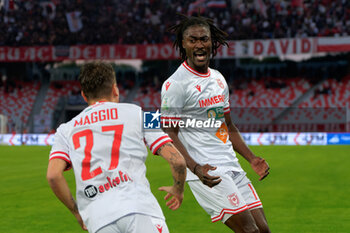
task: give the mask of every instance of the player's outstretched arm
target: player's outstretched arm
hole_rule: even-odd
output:
[[[50,186],[53,191],[58,198],[71,212],[76,218],[78,222],[83,230],[87,230],[87,228],[83,222],[83,221],[78,211],[78,209],[75,201],[71,193],[68,185],[63,175],[63,173],[67,165],[67,164],[64,160],[58,159],[53,159],[49,161],[49,163],[47,173],[47,179]]]
[[[181,153],[185,159],[187,167],[196,175],[198,176],[202,183],[210,187],[212,187],[220,183],[222,181],[221,180],[220,176],[212,176],[208,174],[209,169],[210,170],[214,170],[217,168],[207,164],[203,165],[203,166],[194,161],[187,151],[186,149],[178,137],[178,133],[179,129],[178,127],[176,128],[171,127],[167,128],[163,128],[163,131],[167,133],[171,138],[172,139],[175,146]]]
[[[162,146],[158,149],[157,154],[163,157],[170,164],[171,170],[173,176],[174,182],[173,186],[164,186],[159,188],[159,190],[169,193],[165,196],[165,200],[171,199],[166,203],[170,209],[175,210],[179,208],[182,202],[183,198],[184,187],[186,176],[186,163],[183,157],[179,151],[175,147],[172,143],[168,142]]]
[[[229,138],[233,146],[233,149],[236,151],[250,163],[252,168],[259,176],[259,180],[261,180],[265,178],[269,173],[269,169],[270,169],[268,164],[264,159],[257,156],[251,151],[245,142],[236,126],[233,123],[231,119],[230,114],[225,114],[225,120],[228,128]]]

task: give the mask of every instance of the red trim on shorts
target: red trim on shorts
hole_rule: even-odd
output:
[[[222,210],[218,216],[214,217],[211,218],[212,222],[216,222],[217,221],[222,220],[222,219],[225,213],[226,214],[237,214],[242,212],[246,210],[248,210],[248,206],[246,205],[243,206],[239,208],[234,210],[232,209],[222,209]]]
[[[156,154],[157,150],[163,145],[168,142],[173,142],[173,140],[169,138],[169,139],[163,142],[154,149],[155,150],[151,152],[154,154]]]
[[[262,205],[261,201],[256,201],[258,202],[253,202],[255,203],[248,204],[248,208],[251,209],[261,206],[262,206]]]
[[[253,188],[251,184],[249,183],[248,185],[252,192],[255,198],[255,200],[258,200],[256,193]]]

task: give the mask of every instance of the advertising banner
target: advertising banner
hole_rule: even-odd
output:
[[[340,134],[336,133],[328,133],[327,136],[327,144],[330,145],[350,145],[350,133],[344,133]]]
[[[327,133],[241,133],[243,137],[248,145],[327,145]]]
[[[0,62],[32,62],[74,60],[91,60],[102,59],[106,60],[129,59],[157,60],[180,59],[179,54],[170,42],[165,44],[160,44],[118,45],[114,44],[108,45],[83,45],[61,46],[30,46],[16,47],[0,46]],[[296,56],[303,57],[311,57],[323,53],[342,52],[346,52],[350,51],[350,37],[320,37],[316,38],[292,38],[278,39],[256,40],[250,40],[228,41],[229,46],[219,47],[216,58],[248,58],[271,57],[279,57],[284,58]]]
[[[301,132],[299,133],[241,133],[245,141],[249,145],[289,145],[293,146],[316,145],[350,145],[350,133],[334,133],[312,132]],[[14,146],[21,145],[34,145],[49,146],[53,144],[54,140],[54,134],[0,134],[0,145],[10,145]]]
[[[0,145],[8,145],[12,146],[27,145],[31,145],[48,146],[52,145],[54,140],[54,134],[0,134]]]

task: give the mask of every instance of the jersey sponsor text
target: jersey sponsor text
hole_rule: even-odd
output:
[[[208,98],[199,100],[199,106],[201,107],[205,107],[209,106],[222,102],[224,102],[225,98],[225,95],[221,94],[223,95],[218,95]]]
[[[109,177],[109,176],[106,177],[107,181],[105,184],[99,186],[98,189],[100,193],[102,193],[111,189],[112,188],[116,187],[122,183],[128,182],[133,182],[133,181],[127,173],[120,171],[118,172],[119,176],[116,176],[114,179]]]

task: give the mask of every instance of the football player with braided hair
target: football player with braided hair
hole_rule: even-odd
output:
[[[173,45],[178,49],[183,62],[173,74],[163,83],[161,95],[162,99],[162,117],[163,129],[172,139],[174,144],[185,158],[188,170],[186,179],[197,201],[211,217],[212,222],[221,221],[237,233],[259,232],[263,233],[270,232],[261,201],[254,188],[238,161],[235,151],[248,161],[261,180],[269,174],[269,166],[264,159],[255,155],[246,144],[230,117],[229,90],[225,79],[220,72],[209,67],[210,59],[215,56],[219,47],[227,45],[225,38],[227,34],[215,26],[212,20],[201,16],[183,17],[179,24],[170,27],[170,31],[177,35]],[[186,120],[184,116],[202,120],[214,119],[219,123],[217,128],[182,127],[177,122]]]

